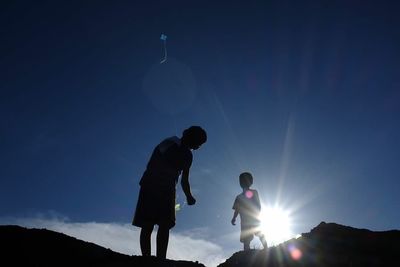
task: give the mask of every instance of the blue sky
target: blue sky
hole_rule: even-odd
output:
[[[0,59],[0,147],[0,217],[27,218],[42,215],[67,217],[69,222],[130,223],[137,200],[138,183],[154,146],[165,137],[179,134],[190,125],[200,125],[208,131],[208,142],[195,155],[190,177],[197,204],[193,207],[184,207],[178,212],[175,233],[186,233],[201,229],[202,237],[230,251],[240,250],[239,228],[230,226],[234,196],[239,193],[238,175],[244,171],[253,172],[255,185],[264,204],[278,204],[291,212],[293,233],[307,232],[322,220],[375,230],[398,229],[400,202],[398,194],[400,146],[399,136],[400,64],[399,5],[391,1],[250,1],[243,3],[228,1],[167,1],[139,3],[128,1],[75,1],[9,1],[0,5],[1,48]],[[160,36],[163,32],[167,37],[168,61],[159,65],[164,53]],[[183,192],[178,190],[178,202],[183,203]]]

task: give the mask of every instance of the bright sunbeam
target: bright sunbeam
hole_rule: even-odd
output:
[[[289,213],[278,206],[270,207],[272,206],[263,206],[260,215],[261,226],[260,224],[261,229],[264,234],[269,246],[279,244],[285,241],[290,239],[294,236],[291,229],[291,223]]]

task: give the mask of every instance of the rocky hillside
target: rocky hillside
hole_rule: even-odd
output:
[[[153,257],[130,256],[118,253],[94,244],[87,242],[56,232],[43,229],[29,229],[17,226],[0,226],[0,244],[1,266],[30,266],[44,267],[67,266],[71,267],[76,266],[87,266],[106,267],[104,266],[122,267],[126,266],[133,267],[150,267],[154,266],[161,267],[167,266],[182,267],[204,267],[204,265],[196,263],[185,261],[159,260]]]
[[[300,238],[287,241],[279,246],[271,248],[267,251],[261,250],[254,250],[238,252],[232,255],[226,262],[219,265],[219,267],[273,267],[284,266],[288,267],[297,266],[304,266],[311,267],[315,266],[334,267],[351,267],[384,266],[389,267],[400,266],[400,259],[397,254],[400,250],[400,231],[395,230],[383,232],[378,232],[362,229],[358,229],[333,223],[322,223],[308,233],[303,234]]]
[[[287,241],[281,245],[264,250],[254,250],[237,252],[218,267],[297,267],[301,266],[314,267],[350,267],[373,267],[377,266],[391,267],[400,266],[400,259],[397,254],[400,250],[400,231],[396,230],[383,232],[377,232],[330,223],[322,223],[308,233],[303,234],[300,238]],[[150,267],[154,266],[161,267],[205,267],[202,264],[186,261],[159,260],[153,257],[130,256],[118,253],[94,244],[82,241],[64,234],[44,229],[29,229],[17,226],[0,226],[0,244],[1,266],[82,266],[94,266],[98,267],[109,266],[122,267],[126,266],[135,267]]]

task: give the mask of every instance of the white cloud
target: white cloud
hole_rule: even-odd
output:
[[[44,228],[66,234],[82,240],[94,243],[117,252],[129,255],[141,255],[139,243],[139,239],[140,229],[128,224],[112,223],[85,222],[81,223],[68,221],[64,218],[57,218],[49,219],[36,217],[34,218],[0,218],[0,224],[3,225],[9,224],[18,225],[29,228]],[[167,255],[167,259],[197,261],[209,267],[214,267],[225,260],[230,254],[218,245],[205,239],[206,235],[200,236],[198,231],[193,230],[194,236],[188,231],[180,233],[171,231]],[[152,254],[155,255],[155,233],[152,234]]]

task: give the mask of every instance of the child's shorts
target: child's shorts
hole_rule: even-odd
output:
[[[254,238],[254,234],[255,235],[259,237],[263,235],[263,234],[260,228],[259,224],[250,224],[252,225],[246,224],[241,224],[240,242],[245,243],[249,242]]]

